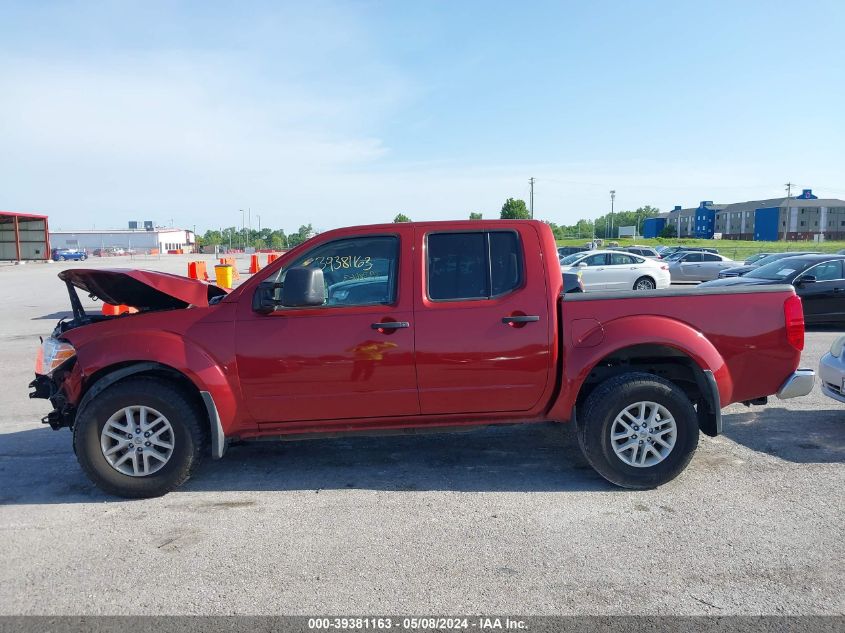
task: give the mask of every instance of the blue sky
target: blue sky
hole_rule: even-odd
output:
[[[0,208],[50,213],[53,228],[122,227],[131,218],[205,228],[239,224],[241,208],[249,208],[264,224],[291,230],[308,221],[320,229],[390,220],[400,211],[418,220],[464,218],[473,210],[495,218],[505,197],[528,197],[528,177],[536,177],[535,215],[562,224],[608,211],[610,189],[617,190],[617,208],[691,206],[704,199],[725,202],[778,196],[788,179],[823,196],[845,198],[845,52],[842,42],[845,2],[423,2],[19,2],[0,2]]]

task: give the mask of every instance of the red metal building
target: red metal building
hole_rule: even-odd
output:
[[[0,260],[13,261],[50,260],[51,252],[49,239],[48,216],[40,215],[4,211],[0,211]]]

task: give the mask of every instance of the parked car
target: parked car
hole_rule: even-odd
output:
[[[671,247],[667,247],[664,251],[660,252],[661,256],[666,259],[681,252],[706,252],[718,254],[718,250],[715,248],[706,247],[678,246],[673,246]]]
[[[580,272],[586,292],[601,290],[651,290],[670,287],[669,271],[666,265],[654,260],[620,251],[602,250],[572,254],[560,260],[561,272]]]
[[[672,282],[698,282],[716,279],[721,270],[737,266],[735,262],[721,255],[700,251],[684,252],[667,262],[668,268]]]
[[[750,287],[758,285],[792,284],[803,302],[806,321],[810,323],[828,323],[845,324],[845,255],[818,254],[785,258],[757,268],[743,276],[712,281],[700,287]]]
[[[559,258],[562,258],[575,253],[584,252],[588,250],[586,247],[558,247],[557,250]]]
[[[94,256],[103,257],[115,256],[127,254],[124,248],[118,247],[106,247],[104,248],[99,248],[94,250],[93,253]]]
[[[758,261],[774,253],[758,253],[745,259],[744,262],[745,265],[749,265],[753,264]]]
[[[65,260],[83,261],[87,259],[87,255],[86,250],[66,248],[53,248],[51,252],[51,259],[55,261],[67,261]]]
[[[823,356],[820,362],[819,369],[819,376],[821,383],[822,392],[829,397],[841,402],[845,403],[845,336],[839,336],[832,344],[828,353]]]
[[[662,259],[662,256],[653,248],[646,246],[628,246],[624,247],[617,247],[607,249],[609,250],[614,250],[626,252],[648,258],[655,259]]]
[[[577,437],[585,457],[607,481],[633,489],[653,488],[675,478],[692,459],[700,432],[715,436],[721,432],[721,408],[738,401],[761,403],[771,394],[784,399],[808,394],[816,372],[798,368],[804,337],[802,307],[792,288],[669,291],[665,293],[564,293],[552,231],[541,221],[481,221],[376,225],[326,231],[290,251],[230,292],[197,280],[146,270],[68,268],[58,275],[67,286],[74,318],[61,320],[39,350],[32,396],[51,400],[52,410],[43,420],[55,429],[70,427],[75,454],[84,472],[104,491],[129,498],[163,495],[188,479],[206,452],[219,459],[232,442],[385,431],[390,432],[483,424],[577,420]],[[139,312],[117,316],[85,313],[78,290],[112,304],[134,306]],[[380,279],[361,296],[341,295],[332,288],[357,278],[367,280],[373,270]],[[734,307],[741,301],[743,319],[737,319]]]
[[[781,253],[771,254],[758,260],[754,263],[741,266],[737,266],[721,270],[717,278],[724,278],[741,276],[763,265],[786,258],[796,256],[811,254],[816,254],[812,252],[794,252],[790,253]]]

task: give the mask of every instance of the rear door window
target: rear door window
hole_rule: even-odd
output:
[[[427,267],[428,295],[431,300],[440,301],[487,299],[511,292],[522,284],[522,249],[516,231],[491,231],[489,232],[437,233],[427,235]]]
[[[589,257],[584,260],[587,266],[603,266],[607,264],[607,254],[597,254]]]
[[[633,256],[619,253],[613,253],[610,257],[610,265],[631,265],[635,263],[635,259]]]

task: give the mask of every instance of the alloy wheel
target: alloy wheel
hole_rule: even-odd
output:
[[[644,401],[629,405],[616,416],[610,430],[611,445],[617,457],[627,465],[640,468],[655,466],[664,460],[674,448],[677,438],[677,425],[671,413],[663,406],[657,403]]]
[[[142,405],[123,407],[113,414],[106,422],[101,433],[100,442],[103,455],[112,468],[125,475],[136,477],[148,476],[160,470],[169,460],[173,453],[175,440],[173,429],[166,417],[155,409]]]

